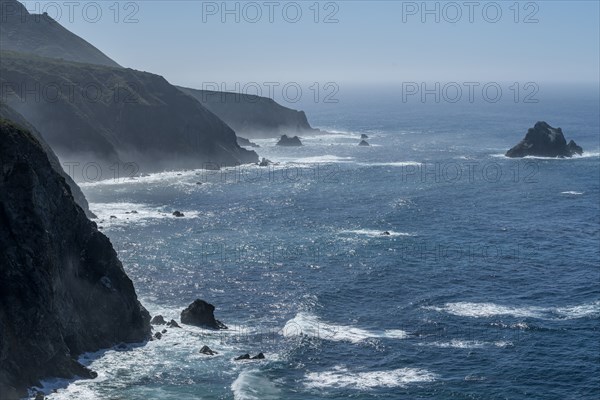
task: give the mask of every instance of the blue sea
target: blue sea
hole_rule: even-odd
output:
[[[539,92],[539,102],[404,102],[395,90],[351,92],[336,104],[302,104],[312,124],[331,134],[303,137],[303,148],[276,148],[276,139],[259,139],[257,152],[277,164],[268,167],[244,166],[214,171],[188,170],[81,183],[98,223],[111,240],[149,313],[179,320],[179,313],[197,297],[216,305],[216,317],[231,328],[226,331],[211,331],[184,325],[143,346],[127,346],[84,355],[81,361],[100,374],[96,380],[44,382],[50,399],[172,399],[299,400],[322,399],[596,399],[600,397],[600,110],[597,88],[562,88]],[[586,153],[572,159],[529,158],[514,160],[503,156],[539,119],[563,128],[567,140],[574,139]],[[233,361],[235,356],[264,352],[265,360]],[[214,357],[198,353],[203,344],[218,352]],[[361,134],[366,134],[371,147],[358,147]],[[185,213],[183,219],[171,216],[175,210]]]

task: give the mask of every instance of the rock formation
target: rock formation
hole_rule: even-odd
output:
[[[571,157],[576,154],[582,155],[583,149],[572,140],[567,144],[561,128],[554,128],[542,121],[536,123],[534,127],[529,129],[524,139],[506,153],[506,157],[518,158],[528,156],[551,157]]]
[[[370,146],[368,142],[364,140],[361,140],[360,144],[359,142],[359,146]]]
[[[281,137],[277,144],[279,146],[302,146],[299,136],[289,137],[285,134],[281,136]]]
[[[229,329],[222,323],[214,318],[214,313],[215,307],[201,299],[197,299],[184,310],[181,312],[181,322],[185,324],[197,326],[205,328],[216,329]]]
[[[23,395],[26,388],[47,377],[94,377],[93,373],[76,361],[76,357],[84,352],[95,351],[123,342],[142,342],[150,337],[150,316],[137,299],[133,284],[126,274],[110,242],[85,215],[82,209],[75,203],[65,179],[53,168],[44,148],[32,134],[12,122],[0,120],[0,368],[0,399],[12,399]]]

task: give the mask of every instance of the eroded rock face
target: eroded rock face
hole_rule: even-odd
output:
[[[191,325],[212,329],[229,329],[222,323],[214,318],[214,313],[215,307],[203,300],[197,299],[184,310],[181,312],[181,323]]]
[[[132,283],[126,274],[110,242],[85,215],[82,209],[76,205],[65,181],[53,168],[44,149],[32,134],[6,120],[0,120],[0,399],[12,399],[24,394],[26,388],[47,377],[82,377],[93,378],[94,374],[79,364],[74,358],[84,352],[94,351],[124,342],[128,343],[146,341],[150,335],[149,314],[139,302]]]
[[[527,156],[550,157],[571,157],[576,154],[582,155],[583,149],[572,140],[567,144],[561,128],[554,128],[545,122],[541,121],[536,123],[534,127],[529,129],[524,139],[506,153],[506,157],[518,158]]]

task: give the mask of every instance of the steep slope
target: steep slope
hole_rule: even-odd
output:
[[[177,89],[160,76],[130,69],[114,68],[55,60],[12,52],[1,52],[0,57],[0,96],[12,107],[20,113],[42,133],[45,139],[62,161],[95,162],[100,164],[105,177],[109,177],[111,166],[118,162],[135,163],[145,172],[177,168],[199,168],[207,164],[234,165],[259,161],[256,153],[238,147],[234,131],[196,100]]]
[[[28,131],[38,140],[46,153],[51,164],[55,171],[63,177],[70,188],[75,201],[84,211],[89,218],[93,218],[97,217],[89,210],[89,205],[83,193],[77,184],[73,180],[64,170],[61,165],[59,160],[45,141],[42,136],[24,117],[4,103],[0,101],[0,118],[11,121]]]
[[[0,399],[12,399],[23,393],[24,389],[44,377],[93,377],[92,373],[73,360],[81,353],[111,346],[120,342],[137,342],[146,340],[150,335],[149,314],[138,301],[132,282],[126,274],[108,238],[104,236],[75,203],[64,180],[52,167],[43,147],[32,134],[5,120],[0,120],[0,361]]]
[[[304,112],[287,108],[277,103],[273,99],[257,96],[232,93],[198,90],[182,87],[177,87],[193,97],[233,128],[239,136],[254,138],[279,137],[284,134],[291,135],[318,133],[320,131],[311,127]]]
[[[15,0],[0,0],[0,50],[9,51],[15,51],[34,54],[40,56],[68,60],[78,62],[118,67],[120,66],[92,45],[63,27],[47,15],[30,14],[22,4]]]

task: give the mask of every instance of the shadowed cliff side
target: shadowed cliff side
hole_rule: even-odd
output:
[[[13,52],[2,51],[0,61],[0,94],[6,103],[20,113],[43,134],[44,138],[63,162],[100,162],[106,179],[112,177],[111,166],[120,162],[137,164],[144,172],[160,171],[166,169],[200,168],[207,164],[234,165],[258,162],[258,156],[254,152],[243,149],[237,144],[235,132],[216,116],[194,99],[171,85],[161,76],[133,70],[61,61]]]
[[[12,121],[31,133],[40,143],[46,153],[51,164],[55,171],[59,173],[63,177],[70,188],[75,201],[84,211],[89,218],[95,218],[96,216],[90,211],[88,202],[80,188],[64,170],[61,165],[59,160],[45,141],[40,133],[20,114],[7,105],[0,101],[0,118]]]
[[[321,131],[311,127],[304,112],[295,110],[282,106],[272,99],[264,97],[234,93],[198,90],[182,87],[177,88],[192,96],[229,125],[239,136],[254,138],[264,138],[279,137],[284,134],[292,136],[302,134],[315,134]]]
[[[73,359],[81,353],[109,347],[120,342],[142,342],[150,336],[149,314],[139,302],[132,283],[126,274],[108,238],[98,231],[96,225],[87,219],[81,208],[75,204],[68,185],[52,166],[42,146],[32,134],[6,120],[0,120],[0,249],[0,375],[0,399],[12,399],[23,394],[25,389],[44,377],[95,377],[92,373]]]

